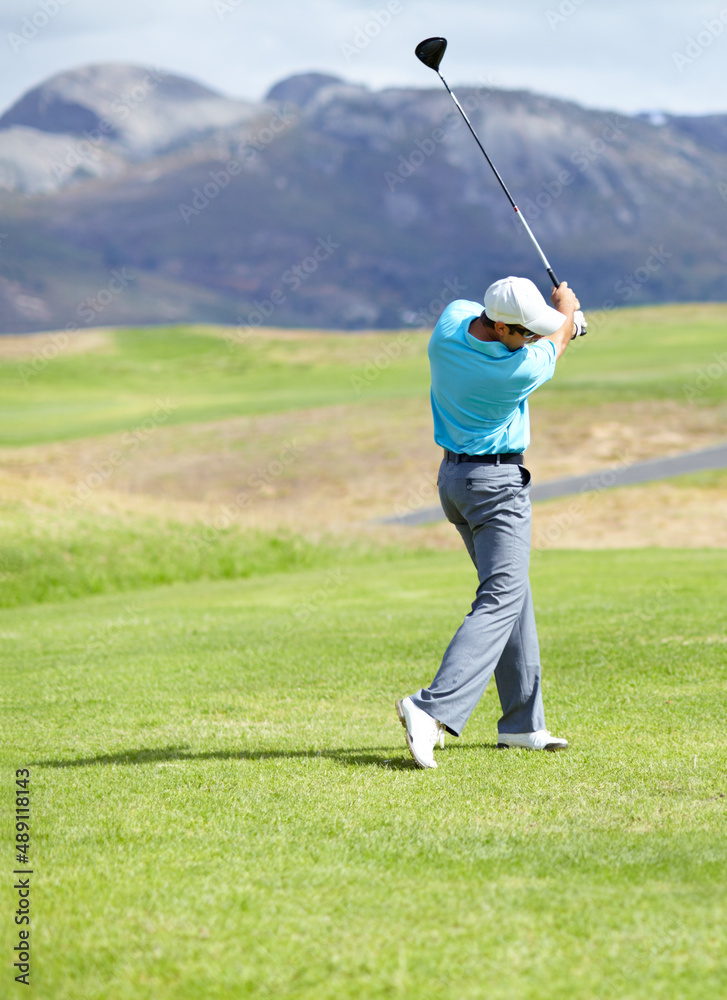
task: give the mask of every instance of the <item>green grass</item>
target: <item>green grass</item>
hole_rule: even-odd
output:
[[[219,527],[201,522],[186,523],[150,516],[99,512],[78,502],[67,510],[62,502],[55,507],[0,502],[0,608],[40,603],[67,601],[96,594],[120,593],[178,582],[235,580],[281,572],[294,572],[311,567],[334,566],[343,556],[342,542],[332,537],[312,541],[294,534],[245,531],[235,525]],[[683,490],[697,488],[722,494],[727,488],[727,470],[711,470],[662,480]],[[368,547],[359,541],[346,544],[346,558],[366,557]],[[378,549],[380,558],[399,558],[396,548]]]
[[[361,401],[381,397],[418,395],[425,391],[426,361],[426,336],[413,333],[389,332],[372,335],[315,334],[309,341],[255,339],[229,343],[222,337],[191,328],[156,328],[117,330],[112,333],[113,349],[58,357],[33,372],[32,361],[4,361],[0,366],[0,385],[4,399],[0,412],[0,444],[22,445],[40,441],[63,440],[135,428],[162,403],[167,407],[160,422],[174,424]]]
[[[592,327],[586,338],[575,341],[567,351],[552,382],[539,395],[537,399],[558,402],[561,397],[575,402],[628,401],[646,399],[673,399],[682,403],[695,401],[703,405],[723,401],[727,396],[727,304],[697,305],[691,304],[619,310],[597,314],[589,319]],[[714,375],[698,379],[710,369]]]
[[[379,399],[427,395],[429,383],[425,333],[388,332],[371,335],[321,334],[305,341],[252,338],[231,344],[198,328],[159,327],[113,331],[111,348],[80,355],[59,355],[45,363],[4,359],[1,364],[0,444],[18,445],[132,430],[154,413],[160,399],[169,402],[165,423],[182,423],[345,403],[366,405]],[[727,346],[724,335],[727,304],[626,308],[593,318],[593,332],[570,348],[553,381],[538,392],[537,405],[579,408],[601,402],[670,398],[709,406],[727,398]],[[696,380],[713,364],[717,375],[703,383]],[[691,385],[697,397],[687,394]]]
[[[568,753],[555,755],[495,750],[498,702],[492,685],[460,740],[450,738],[435,771],[419,772],[406,752],[392,699],[429,681],[471,598],[475,579],[464,553],[384,551],[101,511],[91,504],[71,503],[51,484],[0,506],[0,605],[3,795],[1,838],[11,843],[13,771],[27,765],[32,772],[33,994],[43,1000],[218,1000],[244,996],[320,1000],[403,997],[472,1000],[698,1000],[725,995],[725,740],[727,558],[723,551],[533,552],[532,569],[549,726],[572,740]],[[429,391],[425,334],[319,335],[303,339],[252,338],[233,347],[202,327],[112,331],[107,348],[53,359],[30,374],[6,358],[0,365],[2,444],[19,446],[148,428],[158,400],[168,400],[167,424],[349,403],[365,408]],[[580,412],[585,404],[664,399],[712,407],[727,399],[724,333],[727,305],[627,309],[597,319],[587,340],[574,344],[536,405]],[[724,472],[678,478],[675,483],[723,492]],[[0,933],[4,956],[18,942],[10,915]],[[1,996],[15,988],[6,960]]]
[[[727,492],[727,469],[715,469],[697,473],[692,473],[672,478],[666,481],[673,485],[687,489],[692,488],[698,488],[704,490],[711,490],[724,493]]]
[[[554,755],[494,750],[498,705],[492,686],[460,740],[449,739],[435,772],[414,769],[391,700],[428,681],[471,596],[475,579],[463,553],[427,553],[381,558],[371,554],[235,581],[189,583],[2,610],[3,843],[9,844],[13,770],[27,764],[32,772],[33,994],[45,1000],[124,1000],[249,997],[384,998],[697,1000],[724,995],[726,749],[724,735],[727,568],[722,551],[535,552],[532,574],[543,656],[548,725],[572,740],[569,752]],[[3,954],[11,954],[14,927],[8,918],[2,924]]]
[[[220,528],[200,523],[187,524],[147,517],[100,514],[91,510],[61,511],[30,509],[0,505],[0,607],[70,600],[92,594],[122,592],[181,581],[239,579],[275,572],[290,572],[313,564],[320,566],[340,558],[340,550],[322,542],[315,544],[293,535],[239,531],[235,526]]]

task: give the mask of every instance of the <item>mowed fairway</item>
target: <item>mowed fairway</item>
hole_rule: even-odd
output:
[[[495,750],[498,701],[490,689],[461,740],[449,739],[436,771],[417,771],[407,753],[391,701],[428,678],[465,606],[473,574],[455,553],[427,553],[395,559],[359,558],[332,568],[212,584],[196,584],[5,611],[0,617],[8,663],[3,683],[6,718],[5,795],[9,800],[13,767],[28,765],[32,773],[35,995],[45,998],[389,997],[700,998],[725,994],[725,792],[725,558],[722,552],[542,553],[533,568],[550,725],[573,742],[562,755]],[[12,931],[6,920],[3,939],[7,955]]]
[[[460,740],[449,737],[436,770],[419,771],[409,756],[392,701],[429,682],[474,593],[475,574],[450,525],[372,528],[370,519],[432,503],[437,454],[430,438],[425,334],[393,332],[365,336],[265,331],[241,341],[234,330],[200,329],[97,331],[56,354],[42,352],[53,339],[0,342],[3,444],[0,450],[0,620],[3,792],[2,827],[7,879],[12,878],[15,768],[30,769],[31,990],[41,1000],[218,1000],[240,997],[486,1000],[700,1000],[727,996],[727,745],[724,734],[727,693],[727,480],[721,471],[544,505],[536,513],[531,575],[541,642],[548,727],[572,742],[560,755],[496,750],[498,700],[493,682]],[[727,438],[727,305],[631,310],[602,317],[533,401],[534,443],[528,463],[540,479],[708,445]],[[8,889],[0,942],[5,960],[0,997],[25,989],[12,980],[15,894]]]
[[[308,407],[352,403],[362,406],[391,398],[428,397],[429,376],[426,352],[428,332],[407,330],[370,334],[315,334],[275,331],[246,334],[233,328],[173,327],[111,331],[107,336],[91,336],[92,349],[85,353],[70,349],[60,333],[53,338],[29,337],[26,352],[0,364],[0,389],[2,393],[0,444],[10,445],[63,440],[128,430],[154,412],[159,400],[170,402],[169,423],[176,424],[235,416],[292,411]],[[592,318],[593,330],[569,348],[554,380],[535,396],[540,407],[568,405],[584,407],[649,399],[685,401],[685,389],[693,388],[687,401],[706,405],[724,401],[725,343],[727,304],[663,306],[603,313]],[[718,375],[697,384],[698,373],[717,363]]]

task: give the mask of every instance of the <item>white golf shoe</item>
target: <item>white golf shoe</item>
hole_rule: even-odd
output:
[[[513,734],[499,733],[498,738],[498,748],[523,748],[533,750],[543,750],[554,751],[568,748],[568,740],[552,736],[547,730],[540,730],[531,733]]]
[[[445,739],[447,731],[446,726],[440,723],[436,719],[435,721],[439,729],[439,733],[438,740],[440,748],[444,750],[445,744]],[[402,709],[401,710],[402,701],[396,701],[395,704],[400,721],[405,730],[407,728],[406,719]]]
[[[421,768],[436,768],[437,764],[433,757],[434,746],[438,743],[443,747],[446,729],[442,724],[414,705],[410,697],[395,701],[395,706],[402,725],[405,729],[407,744],[412,757]]]

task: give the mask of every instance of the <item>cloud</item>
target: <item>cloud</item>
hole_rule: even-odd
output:
[[[169,23],[174,18],[186,18],[200,11],[200,3],[193,0],[126,0],[122,3],[108,2],[101,4],[95,0],[8,0],[4,0],[0,12],[0,33],[19,31],[26,19],[32,20],[37,13],[42,21],[44,14],[49,20],[44,29],[48,35],[56,37],[78,32],[85,34],[94,30],[107,32],[137,28],[142,30],[146,25],[162,21]]]
[[[158,66],[192,77],[234,96],[258,98],[275,82],[298,71],[321,70],[372,86],[437,86],[436,78],[413,58],[414,45],[425,36],[442,33],[450,42],[443,69],[451,84],[488,79],[496,86],[530,89],[600,107],[630,111],[659,108],[684,112],[727,111],[722,72],[727,54],[727,24],[720,32],[720,3],[641,0],[525,0],[509,5],[485,0],[374,0],[373,5],[352,0],[276,0],[268,4],[255,0],[4,0],[0,15],[0,108],[12,103],[24,91],[58,71],[93,62],[122,61]],[[703,44],[694,58],[680,67],[675,57],[702,33]],[[28,38],[14,48],[9,40],[30,23]]]

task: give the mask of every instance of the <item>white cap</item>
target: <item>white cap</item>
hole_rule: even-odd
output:
[[[536,334],[546,336],[553,334],[562,326],[566,319],[565,315],[548,305],[536,286],[530,279],[510,276],[495,282],[487,289],[484,298],[485,313],[492,322],[500,321],[509,325],[521,325]]]

